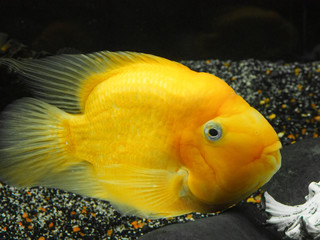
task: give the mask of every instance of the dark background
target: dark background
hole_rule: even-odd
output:
[[[10,37],[22,42],[38,51],[43,50],[56,53],[69,48],[86,52],[101,50],[127,50],[151,53],[176,60],[187,59],[230,59],[235,60],[251,58],[273,60],[283,59],[290,61],[308,61],[320,59],[320,0],[230,0],[190,1],[116,0],[95,1],[85,0],[72,1],[60,0],[0,0],[0,32],[8,33]]]

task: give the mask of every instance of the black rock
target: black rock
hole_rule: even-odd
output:
[[[293,205],[301,204],[305,202],[305,196],[308,195],[308,186],[312,181],[316,182],[320,182],[320,138],[316,138],[312,139],[306,139],[285,147],[282,152],[282,165],[280,169],[268,184],[267,184],[262,188],[266,191],[278,201],[284,204]]]
[[[273,232],[272,232],[255,222],[253,219],[249,219],[242,211],[241,207],[237,207],[225,212],[220,215],[201,219],[192,222],[170,225],[154,231],[139,238],[142,240],[160,240],[169,239],[173,240],[177,239],[193,240],[197,239],[206,240],[212,239],[217,240],[257,240],[255,239],[264,240],[275,240],[280,238]]]

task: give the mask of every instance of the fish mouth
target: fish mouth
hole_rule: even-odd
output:
[[[281,161],[281,157],[280,150],[282,147],[282,145],[280,141],[278,141],[274,143],[264,148],[264,149],[262,152],[260,160],[261,159],[262,159],[269,163],[272,166],[279,166],[280,169]]]

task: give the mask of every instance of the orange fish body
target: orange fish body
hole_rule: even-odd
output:
[[[126,52],[101,52],[85,55],[65,55],[36,60],[19,61],[10,59],[0,59],[0,64],[8,65],[22,75],[36,98],[24,98],[12,104],[2,113],[0,149],[0,179],[10,184],[21,186],[31,186],[40,185],[59,188],[92,197],[101,198],[109,201],[123,213],[152,218],[176,216],[190,212],[211,212],[224,209],[240,201],[266,183],[279,168],[281,159],[279,150],[281,146],[276,133],[266,119],[239,96],[222,80],[210,74],[194,72],[181,64],[151,55]]]

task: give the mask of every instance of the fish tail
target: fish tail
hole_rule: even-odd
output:
[[[87,194],[86,190],[93,187],[85,182],[92,176],[90,163],[72,156],[72,152],[69,147],[70,139],[70,128],[69,124],[70,120],[73,116],[49,104],[33,98],[23,98],[9,105],[2,113],[0,123],[0,178],[3,182],[20,187],[29,186],[46,186],[59,188],[76,192],[82,194]]]

